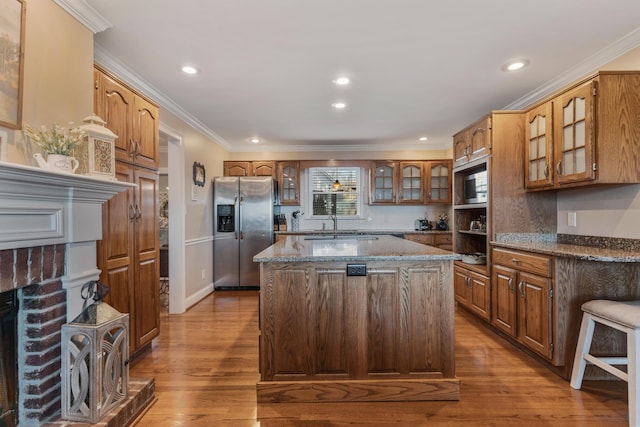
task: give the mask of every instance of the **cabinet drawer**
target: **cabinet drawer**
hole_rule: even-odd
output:
[[[493,255],[492,262],[495,264],[499,264],[546,277],[551,277],[551,268],[552,264],[550,256],[536,254],[497,248],[493,250]]]
[[[435,237],[434,241],[436,245],[443,245],[452,244],[452,235],[450,234],[436,234]]]
[[[408,240],[412,241],[426,245],[434,245],[434,235],[426,234],[415,234],[412,233],[408,234],[404,234],[404,238]]]

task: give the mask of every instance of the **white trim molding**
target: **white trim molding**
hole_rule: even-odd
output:
[[[58,5],[95,34],[103,31],[113,26],[110,22],[89,5],[85,0],[52,0]]]

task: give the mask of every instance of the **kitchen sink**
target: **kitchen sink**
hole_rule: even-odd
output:
[[[338,234],[333,235],[309,235],[304,237],[304,240],[344,240],[348,239],[363,240],[378,240],[378,236],[368,235]]]

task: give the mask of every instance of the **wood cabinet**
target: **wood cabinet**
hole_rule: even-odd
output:
[[[278,198],[280,205],[300,205],[300,165],[298,161],[280,161],[277,165]]]
[[[115,142],[115,150],[116,160],[154,169],[159,168],[159,126],[158,107],[151,103],[96,66],[94,70],[94,106],[96,114],[107,122],[106,127],[113,131],[118,137]]]
[[[270,176],[276,179],[277,169],[277,162],[273,161],[223,161],[223,172],[224,176]]]
[[[552,303],[553,281],[553,262],[551,257],[542,255],[499,248],[494,248],[493,253],[492,280],[493,286],[492,303],[492,324],[500,330],[515,338],[524,345],[549,360],[553,360],[553,344]]]
[[[138,184],[135,188],[115,196],[103,205],[103,239],[97,243],[98,266],[101,270],[100,281],[111,289],[107,297],[107,302],[120,312],[130,313],[130,349],[133,354],[151,342],[159,333],[159,226],[157,217],[158,207],[158,176],[157,172],[116,162],[116,174],[118,180]]]
[[[345,262],[264,262],[261,267],[260,312],[260,381],[257,386],[259,402],[296,401],[370,401],[374,395],[376,401],[426,400],[459,399],[459,383],[455,377],[451,269],[451,261],[426,261],[414,262],[401,260],[366,262],[366,276],[347,276]]]
[[[383,205],[388,204],[408,204],[421,205],[431,203],[451,203],[451,174],[452,164],[451,160],[435,160],[431,161],[373,161],[371,165],[370,180],[370,203]]]
[[[491,154],[492,140],[491,130],[492,124],[491,119],[491,115],[487,115],[473,124],[454,135],[453,139],[454,167],[461,166],[471,161],[485,156]]]
[[[489,278],[480,272],[471,270],[471,266],[466,268],[459,264],[454,265],[454,279],[455,299],[458,304],[463,306],[486,321],[490,320],[491,313],[490,309],[491,305],[491,301],[490,282]]]
[[[530,190],[568,188],[586,185],[640,183],[640,170],[637,166],[637,159],[640,154],[640,123],[636,119],[640,114],[640,100],[635,94],[640,83],[640,72],[601,72],[558,93],[542,103],[534,106],[527,113],[527,135],[525,139],[525,187]]]
[[[441,249],[448,250],[452,250],[452,237],[451,233],[404,233],[404,239],[431,246],[437,247]]]
[[[159,233],[158,210],[159,179],[157,170],[159,159],[158,107],[130,89],[124,84],[96,66],[94,70],[95,81],[94,104],[96,113],[107,122],[106,127],[117,133],[116,146],[116,178],[121,181],[136,183],[136,187],[115,196],[103,206],[103,239],[97,242],[97,263],[101,273],[100,280],[111,289],[106,301],[119,311],[130,314],[130,351],[134,354],[147,346],[159,333]]]

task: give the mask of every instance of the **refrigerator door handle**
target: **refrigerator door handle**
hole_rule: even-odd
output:
[[[238,235],[237,231],[235,232],[234,233],[235,240],[238,240]]]

